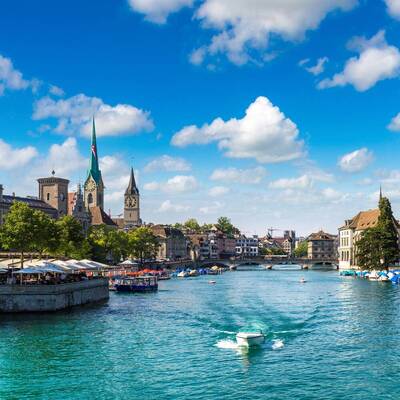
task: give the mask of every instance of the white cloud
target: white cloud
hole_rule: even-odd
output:
[[[218,212],[222,209],[224,208],[224,204],[220,202],[216,201],[212,203],[199,209],[200,213],[205,214],[214,214]]]
[[[212,180],[217,181],[221,181],[227,183],[254,184],[259,184],[262,180],[266,174],[266,170],[262,167],[258,167],[250,169],[239,169],[232,167],[225,169],[218,169],[214,170],[210,178]]]
[[[64,96],[65,93],[63,89],[54,85],[50,85],[49,88],[49,93],[55,96],[61,97]]]
[[[145,172],[163,171],[174,172],[183,172],[191,170],[191,165],[185,159],[177,157],[173,157],[166,155],[157,158],[153,160],[144,167]]]
[[[1,139],[0,140],[0,170],[10,170],[26,166],[33,159],[38,155],[36,148],[29,146],[21,148],[14,148],[10,145]]]
[[[391,16],[397,19],[400,19],[400,0],[385,0],[387,6],[388,12]]]
[[[223,196],[229,193],[230,191],[231,190],[227,187],[223,186],[215,186],[210,189],[208,193],[211,197],[218,197]]]
[[[151,182],[144,185],[144,189],[150,191],[154,191],[159,190],[168,193],[175,193],[175,194],[192,192],[198,189],[198,183],[195,177],[193,176],[178,175],[165,182],[160,183],[158,182]]]
[[[275,163],[297,159],[304,155],[304,142],[298,139],[299,132],[296,125],[265,97],[259,97],[247,108],[245,116],[241,119],[232,118],[228,121],[217,118],[210,124],[206,124],[199,128],[193,125],[185,127],[174,135],[171,143],[176,146],[183,147],[193,144],[205,144],[218,141],[218,146],[228,157],[237,158],[254,158],[261,163]]]
[[[20,90],[28,88],[30,86],[30,82],[24,79],[21,72],[14,68],[12,61],[10,59],[0,55],[0,95],[3,95],[5,90]]]
[[[146,19],[152,22],[156,23],[161,24],[165,23],[169,15],[173,13],[178,11],[184,7],[190,6],[193,4],[193,0],[128,0],[129,4],[133,10],[145,15]]]
[[[373,87],[379,81],[397,77],[400,73],[400,52],[398,48],[387,44],[385,37],[385,31],[380,31],[369,40],[362,37],[355,37],[350,43],[350,47],[359,53],[359,57],[352,57],[347,61],[343,71],[334,75],[332,78],[323,80],[318,84],[318,88],[323,89],[338,86],[353,85],[357,91],[365,91]]]
[[[387,127],[390,130],[394,132],[400,132],[400,113],[399,113],[394,117],[393,117],[391,121]]]
[[[180,204],[172,203],[171,200],[165,200],[160,206],[158,210],[158,212],[184,212],[189,210],[191,208],[188,206],[182,205]]]
[[[268,187],[275,189],[303,189],[308,188],[312,186],[312,182],[311,178],[307,175],[303,175],[297,178],[285,178],[279,179],[270,183]]]
[[[40,162],[40,169],[45,176],[50,175],[51,171],[54,170],[57,176],[68,176],[72,172],[78,171],[88,166],[87,161],[80,153],[78,149],[76,138],[68,138],[61,144],[53,144],[50,148],[48,156]]]
[[[373,153],[366,148],[362,148],[357,150],[350,153],[346,154],[339,159],[338,165],[343,171],[352,173],[361,171],[367,167],[373,160]]]
[[[269,46],[270,36],[275,35],[279,36],[285,40],[296,41],[303,38],[307,30],[316,29],[329,12],[337,10],[347,11],[357,4],[357,0],[287,0],[271,1],[249,0],[205,0],[196,12],[196,17],[202,21],[203,27],[212,29],[217,31],[207,48],[208,54],[213,55],[220,53],[226,54],[230,61],[239,65],[246,63],[251,59],[250,54],[253,49],[261,51],[264,60]]]
[[[400,170],[377,170],[375,174],[379,180],[381,182],[388,185],[392,185],[397,186],[400,182]]]
[[[110,195],[117,196],[121,199],[123,198],[123,195],[128,185],[130,177],[130,168],[123,159],[122,157],[117,154],[112,155],[107,155],[100,158],[99,162],[106,188]],[[135,178],[137,185],[140,179],[139,172],[135,170]]]
[[[98,136],[113,136],[133,134],[143,131],[151,131],[155,128],[150,117],[150,113],[137,108],[131,105],[123,104],[118,104],[115,106],[106,105],[100,98],[93,97],[89,97],[83,94],[78,95],[65,99],[55,100],[49,97],[42,98],[35,102],[34,107],[33,119],[38,120],[53,118],[58,119],[58,125],[55,130],[60,133],[73,135],[77,133],[86,136],[90,136],[92,127],[92,116],[95,115],[97,131]]]
[[[305,67],[306,70],[315,76],[317,76],[324,72],[325,68],[325,64],[330,60],[326,57],[324,57],[318,59],[316,65],[309,67]],[[305,63],[301,64],[299,65],[304,65]]]
[[[347,199],[348,196],[332,188],[326,188],[321,191],[323,198],[333,203],[340,202]]]

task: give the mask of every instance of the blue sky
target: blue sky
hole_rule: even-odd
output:
[[[304,235],[321,228],[331,232],[360,210],[375,207],[380,183],[391,200],[396,214],[400,214],[400,169],[397,155],[400,148],[400,105],[398,101],[400,89],[400,0],[394,0],[197,0],[40,1],[4,1],[0,18],[0,179],[7,193],[36,195],[36,177],[49,175],[53,167],[58,175],[70,178],[72,187],[85,179],[89,153],[88,133],[92,114],[96,114],[99,152],[107,189],[106,206],[115,216],[121,212],[129,168],[133,164],[137,174],[142,196],[142,217],[146,221],[167,223],[181,221],[193,216],[204,222],[214,221],[219,215],[226,215],[246,233],[265,233],[267,227],[294,229]]]

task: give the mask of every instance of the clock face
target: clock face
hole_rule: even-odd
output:
[[[85,187],[86,191],[91,192],[93,192],[96,188],[96,187],[95,183],[91,180],[90,181],[86,183]]]
[[[137,201],[136,197],[132,196],[128,196],[126,199],[126,206],[131,208],[136,207],[137,203]]]

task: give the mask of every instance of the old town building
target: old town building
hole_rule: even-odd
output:
[[[380,214],[380,209],[371,209],[373,210],[361,211],[351,219],[345,221],[345,224],[339,228],[339,245],[338,249],[339,255],[339,267],[344,269],[357,267],[357,243],[366,229],[376,227]],[[396,219],[392,219],[395,225],[400,238],[400,224]]]
[[[337,236],[326,233],[322,230],[318,232],[310,235],[307,240],[308,244],[308,250],[307,255],[309,259],[318,260],[333,260],[337,259]]]
[[[172,227],[167,225],[154,225],[148,227],[157,238],[159,245],[158,251],[157,258],[161,260],[177,260],[184,259],[188,258],[188,242],[181,230]]]

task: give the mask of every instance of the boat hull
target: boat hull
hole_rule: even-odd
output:
[[[122,292],[139,293],[154,292],[158,290],[158,285],[141,287],[142,286],[130,285],[117,285],[119,284],[115,285],[115,290],[118,292]]]
[[[258,335],[240,334],[240,333],[236,335],[236,340],[238,345],[240,346],[251,347],[260,346],[264,343],[265,339],[264,335]]]

